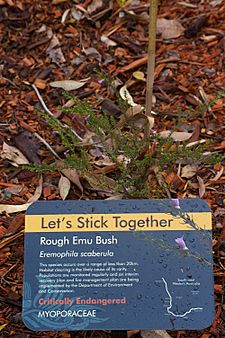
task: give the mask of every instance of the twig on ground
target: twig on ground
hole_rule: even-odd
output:
[[[19,88],[14,82],[9,79],[5,77],[1,77],[2,79],[8,82],[13,86],[17,88]]]
[[[50,116],[55,117],[53,113],[49,110],[41,96],[39,92],[37,86],[36,88],[35,84],[33,84],[31,85],[35,92],[39,100],[42,105],[42,106],[44,109]],[[81,141],[83,141],[83,138],[78,135],[74,129],[71,129],[74,135]],[[61,127],[65,128],[69,128],[68,126],[64,125],[59,121],[57,122],[59,123]]]
[[[35,92],[41,104],[44,109],[49,115],[54,117],[54,114],[49,110],[41,96],[39,92],[39,91],[35,85],[36,84],[33,84],[31,85]]]
[[[34,135],[48,148],[57,159],[62,160],[61,158],[54,150],[47,141],[44,140],[39,134],[35,132]]]

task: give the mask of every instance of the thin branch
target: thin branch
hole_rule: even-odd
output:
[[[49,110],[40,94],[39,90],[38,89],[35,85],[36,84],[33,84],[31,85],[35,92],[43,108],[50,116],[55,117],[53,113]],[[71,128],[72,133],[81,141],[83,141],[83,138],[78,135],[75,130]],[[57,122],[59,123],[61,127],[65,128],[69,128],[68,126],[64,125],[59,121]]]
[[[51,151],[54,156],[60,160],[62,160],[60,157],[54,150],[47,141],[44,140],[39,134],[35,132],[34,134],[47,148]]]
[[[54,117],[54,114],[49,110],[41,96],[36,86],[34,85],[36,84],[33,84],[31,85],[35,92],[41,104],[44,109],[49,115]]]

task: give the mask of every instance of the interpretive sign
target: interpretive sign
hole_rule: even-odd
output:
[[[23,321],[31,330],[117,330],[140,329],[201,329],[210,325],[213,319],[214,309],[211,234],[211,214],[208,205],[200,199],[167,199],[163,200],[132,200],[62,201],[36,202],[27,209],[25,228],[25,266],[23,312]]]

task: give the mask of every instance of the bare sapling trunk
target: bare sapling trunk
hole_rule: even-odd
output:
[[[147,116],[151,116],[152,106],[153,88],[154,78],[155,60],[156,40],[156,26],[157,18],[158,0],[150,0],[150,4],[149,25],[149,33],[148,48],[148,52],[147,73],[147,77],[146,98],[146,114]]]

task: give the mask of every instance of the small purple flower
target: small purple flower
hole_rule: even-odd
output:
[[[98,80],[99,85],[100,84],[103,84],[105,82],[104,79],[102,79]]]
[[[85,121],[85,122],[89,120],[90,119],[90,115],[85,116],[83,117]]]
[[[171,201],[174,207],[178,209],[180,209],[179,200],[180,199],[171,199]]]
[[[179,246],[180,249],[185,250],[189,250],[187,247],[185,242],[183,238],[185,236],[181,236],[183,237],[177,238],[176,237],[175,241]]]

